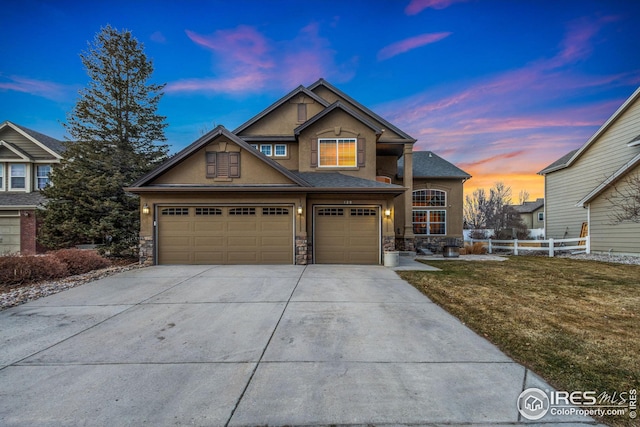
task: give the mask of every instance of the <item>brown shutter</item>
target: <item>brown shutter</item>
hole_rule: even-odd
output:
[[[206,174],[207,178],[215,178],[216,176],[216,154],[218,153],[212,152],[207,152],[206,155]]]
[[[310,166],[315,169],[318,165],[318,139],[314,138],[311,138],[310,141],[311,158],[311,162]]]
[[[240,176],[240,153],[236,152],[233,152],[229,153],[229,177],[232,178],[239,178]]]
[[[364,138],[358,138],[357,141],[357,166],[360,167],[364,167],[365,165],[365,155],[366,139]]]

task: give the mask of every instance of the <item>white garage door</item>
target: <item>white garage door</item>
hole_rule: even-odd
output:
[[[20,252],[20,217],[0,217],[0,254],[16,253]]]
[[[291,206],[212,207],[198,206],[168,206],[158,208],[158,264],[293,264],[293,230],[294,212]]]

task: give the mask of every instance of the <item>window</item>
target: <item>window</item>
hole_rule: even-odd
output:
[[[356,146],[356,139],[350,138],[346,139],[318,139],[319,163],[319,167],[335,167],[340,166],[353,167],[357,167],[356,158],[357,151]]]
[[[274,152],[276,157],[283,157],[287,155],[287,145],[285,144],[276,144],[274,148]]]
[[[4,190],[4,166],[1,162],[0,165],[0,190]]]
[[[413,207],[446,207],[446,192],[439,190],[435,190],[427,189],[425,190],[417,190],[413,192]]]
[[[270,216],[289,215],[289,209],[285,208],[273,207],[264,207],[266,208],[262,208],[262,212],[263,216]]]
[[[413,228],[414,234],[421,235],[446,235],[446,210],[436,210],[424,209],[428,207],[446,207],[446,192],[441,190],[425,189],[423,190],[417,190],[413,192]]]
[[[229,215],[241,215],[239,216],[246,215],[255,215],[256,213],[256,209],[252,207],[251,208],[245,207],[243,208],[230,208],[229,211]]]
[[[10,189],[13,190],[19,189],[23,190],[26,189],[26,164],[11,164],[9,168],[10,173],[9,175]]]
[[[226,153],[228,152],[206,152],[206,178],[240,178],[240,153],[236,152]]]
[[[49,177],[51,170],[51,165],[37,165],[36,168],[37,188],[42,189],[47,186],[50,181]]]
[[[390,177],[384,176],[376,176],[376,181],[379,182],[390,184],[392,183],[392,181]]]
[[[259,146],[258,148],[258,144],[251,144],[251,147],[257,150],[258,150]]]
[[[213,216],[222,215],[222,209],[218,208],[200,207],[196,207],[195,211],[195,215],[198,216]]]
[[[272,145],[268,144],[262,144],[264,145],[260,145],[260,152],[266,156],[272,156]]]
[[[376,216],[377,214],[377,209],[373,208],[355,208],[350,210],[350,215],[353,216]]]
[[[319,216],[344,216],[344,209],[340,208],[321,208],[323,209],[318,209],[317,214]]]
[[[538,215],[538,221],[542,221],[540,222],[544,221],[544,214],[543,212],[539,212]]]
[[[446,211],[442,210],[431,210],[413,209],[413,233],[419,235],[446,235]]]
[[[189,215],[189,209],[187,208],[165,208],[161,210],[161,215],[166,216],[184,216]]]

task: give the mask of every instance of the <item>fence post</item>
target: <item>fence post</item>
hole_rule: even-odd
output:
[[[554,242],[553,238],[549,238],[549,257],[554,257]]]
[[[488,244],[488,253],[491,254],[492,254],[492,241],[493,240],[489,239]]]
[[[589,235],[587,236],[586,237],[586,246],[585,250],[586,254],[590,254],[590,235]]]
[[[518,238],[514,239],[514,255],[517,256],[518,256],[518,239],[516,239]]]

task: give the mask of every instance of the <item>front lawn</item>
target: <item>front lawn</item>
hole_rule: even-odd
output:
[[[640,266],[533,256],[518,256],[503,262],[467,262],[463,261],[439,262],[440,272],[400,272],[401,277],[409,282],[435,302],[457,317],[472,329],[491,341],[512,358],[540,375],[558,390],[570,391],[627,392],[631,389],[640,390]],[[628,414],[623,417],[606,417],[600,420],[610,425],[621,426],[639,425],[637,420],[631,420]]]

